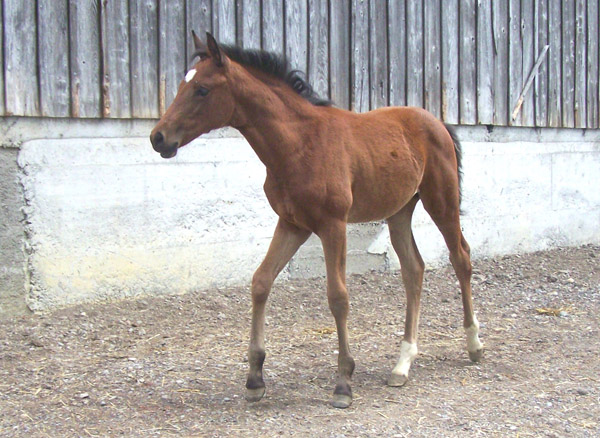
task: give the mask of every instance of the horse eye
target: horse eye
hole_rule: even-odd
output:
[[[196,89],[195,94],[196,96],[200,96],[202,97],[206,96],[209,92],[209,90],[203,87],[198,87],[200,88]]]

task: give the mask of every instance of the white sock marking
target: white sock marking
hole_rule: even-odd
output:
[[[467,348],[468,352],[475,352],[482,349],[483,345],[480,340],[478,335],[479,331],[479,322],[474,314],[473,319],[474,319],[473,324],[469,327],[465,329],[467,337]]]
[[[194,77],[196,75],[197,71],[196,69],[190,69],[185,76],[185,79],[186,83],[190,82]]]
[[[392,371],[392,374],[407,376],[412,362],[418,353],[417,344],[415,343],[409,343],[403,340],[401,344],[400,356],[399,360],[397,364]]]

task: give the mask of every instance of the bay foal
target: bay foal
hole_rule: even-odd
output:
[[[399,257],[407,296],[405,330],[398,361],[387,383],[393,387],[406,384],[411,363],[417,354],[417,330],[424,265],[413,238],[411,220],[416,203],[420,200],[444,237],[461,288],[468,353],[472,361],[480,360],[483,348],[478,336],[478,323],[473,311],[470,280],[471,270],[469,247],[462,234],[459,220],[460,144],[444,125],[423,109],[405,107],[385,108],[359,114],[336,108],[318,98],[307,83],[280,57],[267,53],[219,45],[209,33],[206,45],[194,34],[194,42],[199,60],[186,75],[173,102],[151,133],[152,147],[166,159],[175,156],[178,149],[202,134],[223,126],[232,126],[242,133],[266,167],[265,194],[279,218],[268,252],[252,279],[252,322],[249,351],[249,371],[246,387],[248,401],[258,401],[266,394],[263,380],[265,305],[274,280],[303,243],[314,233],[320,238],[325,255],[328,303],[335,320],[339,339],[338,378],[332,401],[334,407],[347,408],[352,402],[350,383],[355,364],[350,352],[347,325],[349,298],[345,283],[347,223],[387,220],[392,244]]]

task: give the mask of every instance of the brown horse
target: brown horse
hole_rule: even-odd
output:
[[[444,237],[461,288],[469,357],[475,362],[481,358],[483,347],[478,337],[479,325],[472,308],[470,249],[462,234],[459,217],[460,185],[460,144],[448,128],[425,110],[406,107],[384,108],[360,114],[333,107],[330,102],[319,99],[297,71],[292,71],[281,57],[269,53],[219,45],[208,32],[206,45],[193,33],[199,60],[186,75],[173,102],[151,133],[152,147],[166,159],[175,156],[178,149],[202,134],[223,126],[232,126],[242,133],[267,168],[265,193],[279,220],[267,254],[252,278],[252,322],[249,351],[249,372],[246,385],[248,401],[259,401],[266,393],[263,379],[265,304],[274,280],[303,243],[314,233],[321,239],[326,262],[328,303],[336,323],[339,341],[338,378],[332,401],[334,407],[347,408],[352,402],[350,383],[355,363],[350,353],[347,324],[350,299],[345,284],[346,224],[387,219],[393,246],[399,257],[407,296],[407,312],[399,359],[387,383],[393,387],[406,384],[410,366],[417,353],[417,330],[424,265],[413,238],[411,220],[416,203],[420,200]]]

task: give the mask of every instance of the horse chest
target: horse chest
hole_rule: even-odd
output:
[[[313,230],[315,223],[323,214],[325,200],[318,196],[318,191],[312,190],[305,185],[299,184],[278,184],[268,179],[265,183],[264,190],[270,205],[279,217],[301,228]]]
[[[305,222],[303,219],[304,214],[301,201],[299,200],[299,196],[294,194],[294,192],[273,184],[267,184],[266,182],[264,189],[268,200],[272,208],[277,214],[281,218],[291,223],[298,225],[305,225],[301,222]]]

